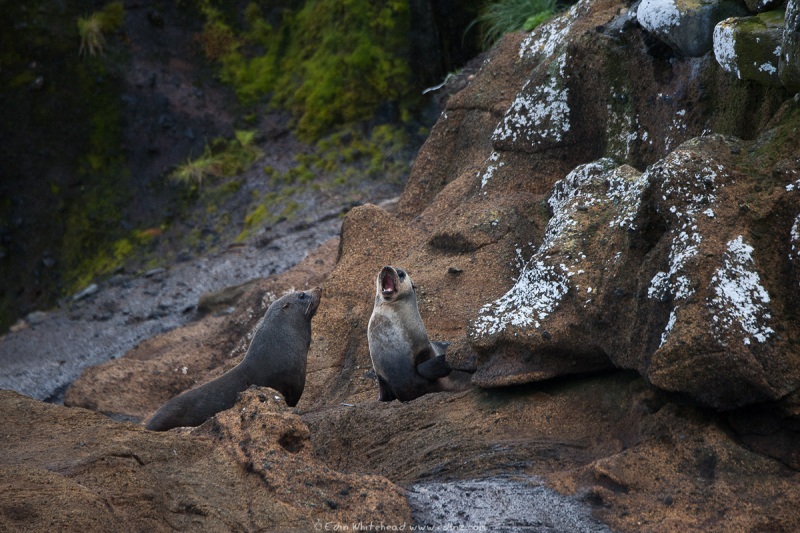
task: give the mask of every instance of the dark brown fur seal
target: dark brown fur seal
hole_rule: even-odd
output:
[[[448,343],[430,342],[419,312],[414,285],[409,275],[401,269],[385,265],[378,275],[376,281],[376,293],[373,311],[368,326],[368,338],[370,354],[379,385],[379,400],[384,401],[394,400],[409,401],[430,392],[453,390],[454,386],[447,377],[451,371],[443,356]]]
[[[218,378],[196,388],[184,392],[170,400],[159,409],[145,426],[148,430],[163,431],[175,427],[199,425],[217,413],[230,408],[235,404],[238,394],[253,385],[270,387],[282,393],[289,406],[296,406],[301,396],[305,385],[307,353],[311,340],[311,320],[315,314],[320,301],[321,290],[317,288],[311,291],[289,293],[270,305],[258,326],[244,359],[235,367]]]

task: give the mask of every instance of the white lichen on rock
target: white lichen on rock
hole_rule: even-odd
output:
[[[690,276],[690,262],[698,255],[700,246],[703,240],[698,228],[698,216],[702,214],[710,218],[708,205],[713,205],[716,200],[717,179],[720,172],[724,171],[723,167],[711,161],[704,161],[697,172],[690,176],[686,174],[687,164],[691,164],[693,153],[678,150],[672,153],[645,171],[647,181],[660,184],[662,199],[668,208],[673,234],[668,256],[668,270],[657,272],[651,280],[648,290],[648,298],[674,302],[674,306],[661,340],[661,346],[665,344],[676,318],[676,314],[681,302],[686,300],[696,292]],[[680,211],[677,206],[682,206]]]
[[[606,158],[576,168],[556,184],[548,201],[552,215],[546,226],[542,242],[528,261],[517,261],[521,271],[515,283],[507,293],[495,301],[484,306],[473,326],[473,332],[478,335],[491,335],[500,333],[508,327],[540,327],[543,320],[554,312],[565,295],[574,289],[575,293],[595,294],[597,288],[585,282],[582,289],[579,280],[597,269],[596,261],[606,261],[602,258],[589,259],[580,247],[581,235],[588,221],[601,219],[603,211],[611,210],[611,231],[621,231],[631,227],[645,186],[641,176],[632,167],[618,167],[613,160]],[[613,255],[609,249],[609,261],[619,258],[619,253]],[[596,212],[586,215],[593,206]],[[592,301],[586,300],[585,306]],[[517,250],[518,257],[522,250]]]
[[[630,111],[624,104],[627,98],[625,90],[619,91],[612,87],[610,97],[612,102],[607,105],[607,136],[608,144],[607,153],[621,160],[628,160],[633,152],[637,140],[646,141],[648,136],[647,131],[639,132],[641,127],[638,115]]]
[[[616,164],[610,158],[604,158],[597,161],[579,166],[554,185],[552,194],[548,200],[548,204],[553,214],[547,225],[541,249],[552,247],[567,232],[575,227],[577,223],[573,215],[578,205],[585,209],[597,204],[600,200],[597,196],[590,192],[591,186],[596,179],[615,168]]]
[[[640,3],[637,12],[637,18],[641,25],[648,31],[658,33],[680,25],[681,19],[681,12],[674,0],[645,0]]]
[[[579,14],[586,10],[590,0],[583,0],[574,5],[565,13],[541,25],[521,42],[519,53],[520,59],[539,57],[540,59],[545,59],[552,55],[565,44],[573,23],[577,19]]]
[[[616,168],[607,175],[608,190],[607,196],[617,207],[617,213],[610,222],[610,227],[617,227],[628,230],[636,230],[634,220],[638,212],[643,194],[649,183],[649,174],[637,172],[630,166]]]
[[[730,18],[720,22],[715,26],[713,36],[713,49],[715,57],[719,65],[725,70],[733,74],[739,79],[741,79],[741,73],[737,64],[737,55],[735,49],[735,32],[734,28],[735,18]]]
[[[479,317],[475,324],[475,332],[479,334],[494,334],[500,332],[509,326],[524,327],[532,325],[538,329],[540,321],[545,319],[557,306],[568,290],[567,278],[552,265],[548,265],[534,256],[522,269],[514,286],[504,295],[493,303],[485,305],[479,312]]]
[[[493,141],[511,140],[515,142],[522,138],[533,145],[538,145],[545,141],[556,143],[561,142],[564,136],[570,129],[568,98],[568,91],[565,81],[566,54],[562,54],[549,65],[548,83],[535,87],[528,81],[517,96],[493,134]]]
[[[685,120],[686,114],[686,109],[675,112],[672,122],[669,128],[670,135],[667,136],[665,140],[665,149],[669,151],[672,147],[672,144],[675,139],[681,140],[685,139],[685,134],[687,130],[687,124]],[[672,133],[677,134],[674,139]]]
[[[798,214],[792,226],[790,233],[790,255],[789,257],[791,261],[798,263],[797,267],[800,267],[800,214]]]
[[[772,318],[769,310],[770,296],[762,285],[759,274],[754,271],[755,262],[752,256],[753,247],[744,242],[742,235],[728,243],[722,267],[717,270],[711,280],[715,296],[709,299],[709,307],[714,311],[713,326],[719,337],[729,337],[728,328],[738,323],[745,334],[743,341],[745,345],[750,345],[751,337],[763,344],[775,331],[765,324]]]
[[[494,150],[491,155],[487,159],[484,170],[481,176],[481,189],[483,189],[494,175],[495,172],[506,163],[500,161],[500,153]]]

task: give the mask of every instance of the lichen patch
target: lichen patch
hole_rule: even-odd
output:
[[[544,142],[559,143],[571,128],[568,101],[568,90],[565,77],[566,55],[565,53],[555,59],[549,66],[551,73],[547,83],[534,87],[528,81],[524,86],[494,132],[492,138],[494,142],[508,140],[515,142],[523,139],[534,146],[540,145]]]
[[[606,158],[595,162],[579,166],[556,184],[548,201],[552,214],[544,232],[543,240],[530,259],[524,261],[521,248],[516,250],[519,275],[515,283],[505,295],[481,308],[472,329],[475,335],[492,335],[500,333],[509,327],[540,329],[543,321],[555,311],[568,292],[586,298],[583,305],[589,305],[597,291],[595,275],[600,263],[612,263],[619,260],[620,252],[604,257],[588,257],[578,237],[585,231],[586,224],[603,219],[609,210],[609,231],[618,232],[631,229],[647,183],[645,178],[630,167],[617,165],[613,160]]]
[[[744,333],[743,343],[747,345],[751,344],[751,338],[763,344],[775,331],[766,324],[772,319],[769,306],[770,300],[768,292],[762,285],[759,274],[754,270],[755,262],[752,255],[754,249],[740,235],[728,243],[722,266],[716,272],[710,281],[715,295],[707,301],[714,313],[712,321],[712,325],[718,337],[729,336],[728,329],[737,324]]]
[[[668,258],[668,268],[656,273],[651,280],[648,290],[648,298],[675,303],[661,338],[661,347],[666,343],[676,319],[676,311],[680,303],[693,295],[698,281],[692,281],[690,264],[698,255],[703,238],[699,230],[698,218],[702,215],[709,219],[715,219],[712,207],[716,202],[718,189],[723,186],[719,181],[719,176],[725,172],[724,167],[711,160],[696,161],[696,156],[688,150],[677,150],[647,170],[643,179],[659,184],[661,199],[666,209],[665,215],[670,221],[670,225],[673,229]],[[687,175],[686,168],[695,167],[694,173]]]

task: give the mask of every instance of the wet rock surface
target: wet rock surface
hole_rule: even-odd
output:
[[[593,518],[586,506],[547,488],[542,481],[535,478],[491,478],[480,480],[447,483],[443,482],[420,483],[409,486],[408,499],[414,510],[413,517],[421,530],[451,529],[457,531],[493,531],[504,532],[531,531],[551,533],[577,531],[598,533],[613,531],[605,525]]]

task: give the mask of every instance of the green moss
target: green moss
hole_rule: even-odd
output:
[[[270,215],[268,208],[263,204],[259,204],[253,212],[249,213],[245,218],[245,229],[251,229],[266,220],[267,220]]]
[[[416,102],[416,97],[408,97],[411,76],[407,59],[407,35],[411,28],[408,0],[373,2],[366,0],[309,0],[298,9],[284,11],[278,25],[274,27],[265,21],[258,5],[251,2],[245,10],[244,22],[238,28],[209,0],[199,2],[207,21],[201,38],[208,57],[220,63],[222,79],[231,84],[243,102],[254,102],[271,94],[273,104],[291,110],[298,135],[305,140],[316,139],[336,126],[370,119],[381,105],[391,102],[398,106],[402,115]]]
[[[295,155],[296,166],[284,173],[271,172],[272,182],[276,184],[310,184],[319,174],[328,176],[334,185],[347,183],[357,179],[380,179],[385,181],[398,183],[406,177],[409,171],[407,150],[412,140],[404,129],[393,125],[382,125],[372,129],[368,138],[361,134],[354,128],[344,129],[323,138],[317,142],[313,153]]]

